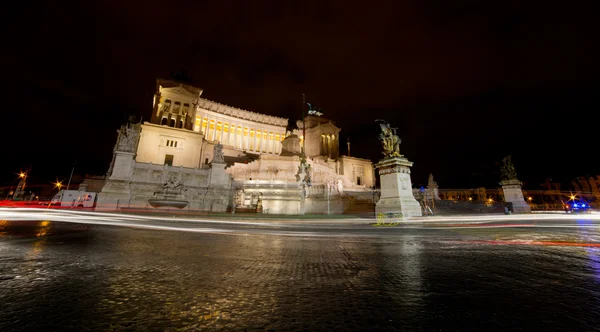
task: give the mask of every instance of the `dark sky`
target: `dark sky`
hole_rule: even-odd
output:
[[[387,4],[343,1],[220,1],[205,2],[129,1],[83,1],[67,4],[56,2],[17,4],[8,22],[12,26],[3,43],[9,47],[3,52],[5,105],[2,126],[6,138],[0,175],[1,183],[11,183],[20,169],[31,169],[31,181],[44,182],[67,178],[76,159],[76,173],[106,173],[118,128],[128,114],[150,117],[155,79],[186,70],[205,98],[257,112],[296,119],[301,117],[302,92],[342,129],[342,141],[350,137],[353,155],[377,160],[380,156],[375,119],[384,118],[400,129],[401,152],[414,162],[413,183],[424,184],[429,173],[433,173],[441,188],[456,187],[496,186],[499,176],[498,161],[511,153],[519,178],[535,189],[546,176],[569,180],[577,176],[600,174],[596,153],[598,142],[598,58],[594,11],[583,2],[446,0],[391,1]]]

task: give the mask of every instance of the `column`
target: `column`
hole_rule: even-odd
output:
[[[234,148],[237,148],[237,126],[233,124],[230,124],[230,136],[232,132],[231,132],[233,129],[233,133],[232,140],[233,140],[232,144]]]
[[[216,136],[217,126],[217,122],[216,120],[212,120],[213,123],[214,121],[214,127],[211,131],[211,136],[210,140],[213,141],[215,140]]]
[[[258,151],[257,142],[257,132],[258,131],[254,130],[253,147],[252,151]]]
[[[223,124],[221,121],[220,127],[220,131],[219,128],[219,123],[218,121],[215,125],[215,139],[222,144],[223,138]]]
[[[251,151],[252,151],[253,147],[254,147],[253,144],[254,137],[251,136],[251,130],[252,129],[248,128],[248,133],[247,140],[248,150]],[[253,131],[252,134],[253,135],[254,135]]]
[[[208,139],[212,136],[209,136],[210,130],[211,132],[210,127],[210,119],[208,118],[206,119],[207,123],[206,128],[206,132],[204,134],[206,140],[210,140]]]
[[[231,130],[230,124],[226,123],[223,123],[222,132],[223,130],[222,136],[223,144],[226,145],[230,145],[229,139],[230,137],[230,128]],[[227,126],[227,133],[225,130],[225,126]]]

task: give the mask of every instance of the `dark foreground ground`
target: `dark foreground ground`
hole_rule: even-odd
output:
[[[249,330],[307,331],[320,330],[485,331],[494,330],[585,331],[598,330],[600,322],[600,233],[596,223],[588,220],[525,222],[514,220],[473,225],[415,225],[403,227],[373,227],[366,224],[348,225],[330,228],[310,224],[293,228],[195,224],[196,232],[189,229],[162,230],[42,221],[0,221],[0,331],[186,331],[213,329],[238,331]]]

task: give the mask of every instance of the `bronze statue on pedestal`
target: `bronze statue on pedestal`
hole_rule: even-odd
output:
[[[383,149],[382,154],[384,154],[384,158],[389,158],[400,157],[402,156],[399,151],[401,140],[396,133],[397,128],[391,128],[389,123],[384,120],[376,120],[375,122],[379,124],[381,129],[381,133],[379,135],[379,140],[381,141]]]

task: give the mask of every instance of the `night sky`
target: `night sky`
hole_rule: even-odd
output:
[[[597,155],[599,122],[597,33],[594,28],[595,11],[578,2],[443,0],[394,1],[384,6],[376,2],[323,1],[225,1],[144,1],[134,5],[128,1],[81,1],[69,4],[21,2],[7,20],[11,27],[4,41],[4,120],[2,126],[5,140],[0,171],[1,184],[12,184],[19,170],[30,169],[30,181],[41,183],[68,178],[73,162],[77,160],[76,173],[105,174],[110,162],[117,129],[130,113],[149,121],[156,77],[168,78],[183,72],[203,91],[204,98],[256,112],[295,119],[301,118],[302,92],[342,129],[341,140],[351,139],[351,155],[376,160],[381,156],[375,119],[385,119],[400,129],[401,151],[413,164],[413,184],[426,184],[429,173],[433,173],[441,188],[496,187],[499,179],[499,161],[511,153],[519,178],[530,188],[537,188],[546,177],[565,181],[580,176],[600,174]]]

